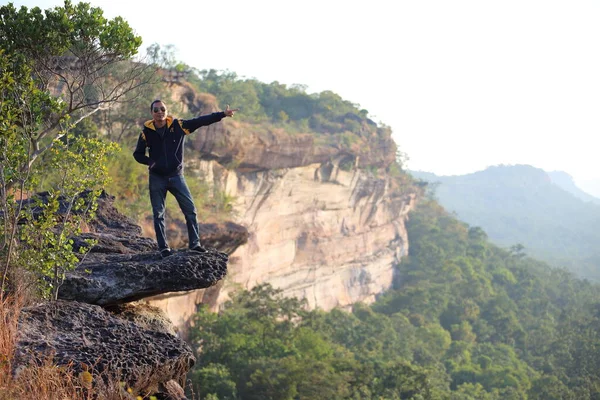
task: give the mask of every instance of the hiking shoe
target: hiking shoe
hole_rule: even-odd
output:
[[[169,248],[167,248],[160,251],[161,258],[163,258],[163,259],[170,256],[174,254],[174,252]]]
[[[195,251],[201,253],[207,253],[208,251],[208,250],[200,245],[196,245],[196,246],[190,249],[190,250]]]

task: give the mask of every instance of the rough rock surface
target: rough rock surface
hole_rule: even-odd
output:
[[[89,368],[95,374],[102,374],[126,383],[133,388],[154,393],[160,390],[159,385],[163,385],[173,380],[180,381],[195,362],[192,351],[186,343],[172,334],[166,319],[160,310],[154,309],[155,318],[150,317],[152,310],[145,305],[143,312],[146,316],[146,323],[134,322],[98,306],[83,303],[58,300],[26,308],[21,313],[15,353],[15,365],[17,370],[30,363],[43,361],[45,357],[51,357],[54,364],[62,366],[71,365],[76,373]],[[128,310],[131,316],[134,311],[131,305]]]
[[[207,253],[202,254],[192,251],[182,251],[162,260],[157,253],[109,255],[97,255],[80,264],[76,270],[68,274],[63,284],[59,290],[59,298],[65,300],[74,300],[91,304],[106,305],[125,303],[164,293],[185,291],[210,287],[226,275],[228,255],[212,250]]]
[[[84,239],[93,239],[98,242],[91,251],[92,259],[96,253],[113,254],[134,254],[148,252],[157,252],[157,247],[154,239],[142,236],[142,228],[132,220],[117,210],[113,205],[114,197],[103,192],[98,199],[98,206],[95,219],[88,224],[88,231],[75,239],[75,251],[85,244]],[[199,224],[199,228],[201,243],[206,247],[211,247],[228,254],[232,252],[238,247],[246,243],[248,238],[248,232],[246,228],[233,222],[227,222],[219,224]],[[167,233],[175,236],[169,236],[170,241],[187,243],[187,229],[183,223],[177,230],[169,229]],[[186,237],[184,239],[177,236]]]
[[[74,250],[78,251],[81,246],[87,247],[84,239],[93,239],[99,242],[92,250],[93,253],[128,254],[156,250],[155,242],[149,238],[141,237],[142,231],[141,227],[132,220],[117,210],[113,205],[114,197],[102,192],[98,199],[98,206],[93,220],[89,222],[85,233],[74,239]],[[43,202],[47,201],[48,192],[37,193],[37,197]],[[65,213],[67,208],[64,201],[61,201],[58,213]],[[36,215],[40,209],[34,209],[32,214]],[[83,199],[87,197],[88,192],[82,194]],[[29,199],[27,203],[33,200]]]

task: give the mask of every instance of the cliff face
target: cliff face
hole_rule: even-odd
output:
[[[238,223],[247,227],[250,234],[248,243],[240,247],[230,256],[229,276],[216,301],[215,306],[225,299],[228,291],[239,286],[249,289],[258,284],[267,282],[283,290],[284,295],[306,298],[311,309],[317,307],[327,310],[337,306],[347,306],[357,301],[372,302],[376,296],[391,287],[394,266],[409,250],[404,220],[415,199],[415,194],[397,195],[390,190],[390,182],[388,177],[376,178],[360,170],[342,171],[336,162],[310,165],[294,168],[245,173],[225,170],[214,162],[202,162],[201,167],[208,179],[212,180],[237,198]]]
[[[408,245],[405,220],[416,199],[415,189],[401,188],[382,172],[377,175],[368,172],[388,166],[394,161],[396,147],[388,132],[372,128],[372,121],[363,121],[361,129],[350,142],[342,143],[332,134],[292,133],[270,126],[255,126],[229,118],[220,123],[199,129],[189,139],[192,150],[186,157],[186,169],[198,172],[206,180],[236,199],[234,222],[246,227],[249,233],[248,242],[230,254],[228,277],[215,287],[181,296],[161,296],[152,302],[166,310],[173,321],[180,326],[193,314],[198,303],[207,303],[215,310],[227,299],[230,292],[240,288],[250,289],[259,283],[269,283],[282,290],[284,295],[305,298],[310,308],[330,309],[337,306],[346,307],[357,301],[370,303],[392,285],[393,267],[408,251]],[[214,98],[191,95],[187,89],[188,109],[195,114],[205,114],[219,109]]]

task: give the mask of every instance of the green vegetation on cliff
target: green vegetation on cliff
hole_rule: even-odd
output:
[[[367,133],[377,133],[379,129],[381,134],[389,133],[389,128],[378,128],[376,123],[368,118],[368,110],[360,109],[357,105],[344,100],[338,95],[330,91],[312,94],[306,93],[306,87],[299,85],[286,86],[277,82],[268,84],[252,79],[241,79],[234,72],[211,70],[193,71],[189,78],[190,82],[196,86],[199,91],[214,94],[222,104],[241,104],[242,110],[239,115],[246,120],[257,122],[268,121],[276,123],[287,123],[305,131],[311,130],[318,133],[334,133],[348,131],[356,134]]]

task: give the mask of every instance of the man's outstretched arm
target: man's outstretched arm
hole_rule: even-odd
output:
[[[226,110],[221,112],[216,112],[211,114],[200,116],[196,118],[188,120],[182,120],[181,125],[186,134],[191,133],[197,129],[202,126],[206,126],[219,121],[226,117],[233,117],[234,113],[240,109],[230,109],[228,104]]]

